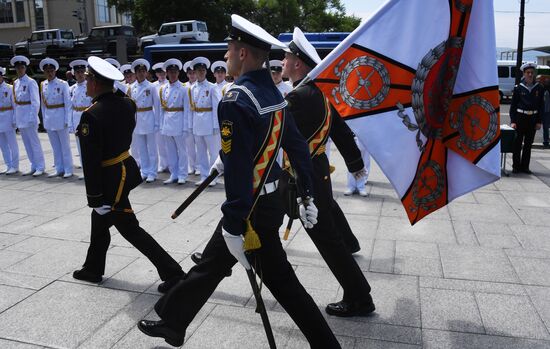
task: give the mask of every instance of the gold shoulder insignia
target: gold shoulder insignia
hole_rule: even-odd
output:
[[[80,130],[80,134],[83,136],[87,136],[89,133],[89,125],[87,123],[83,123],[81,126]]]

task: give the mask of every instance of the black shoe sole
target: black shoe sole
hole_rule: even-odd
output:
[[[367,316],[374,312],[376,309],[374,304],[371,304],[370,306],[364,309],[357,310],[350,312],[344,312],[334,311],[327,307],[326,308],[325,310],[327,314],[334,316],[341,317],[348,317]]]
[[[171,345],[171,346],[178,347],[182,346],[184,342],[184,339],[182,339],[168,338],[160,334],[154,334],[150,332],[146,329],[141,326],[141,323],[138,323],[138,328],[141,332],[150,337],[161,338],[163,338],[166,342],[167,343]]]

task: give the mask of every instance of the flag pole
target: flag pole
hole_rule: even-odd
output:
[[[524,17],[525,9],[525,0],[521,0],[520,5],[519,29],[518,34],[517,58],[516,64],[515,79],[515,84],[518,85],[521,79],[520,68],[522,64],[523,56],[523,41],[524,35],[525,15]]]

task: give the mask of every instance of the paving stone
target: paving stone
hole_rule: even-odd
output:
[[[87,337],[122,308],[132,301],[137,295],[125,292],[62,282],[55,282],[34,294],[21,303],[0,314],[0,336],[25,342],[30,342],[45,346],[68,347],[76,347],[82,339]]]
[[[550,286],[550,275],[548,272],[550,269],[550,259],[522,258],[524,257],[509,257],[522,283],[529,285],[537,285]]]
[[[13,251],[8,250],[4,249],[5,250],[0,250],[0,269],[5,269],[29,257],[31,255],[28,253]]]
[[[548,234],[548,225],[543,226],[539,225],[512,225],[510,227],[521,244],[524,248],[537,250],[542,249],[550,251],[550,234]],[[537,220],[535,223],[540,224]]]
[[[0,229],[2,229],[2,226],[6,225],[12,222],[14,222],[27,216],[23,214],[4,212],[4,213],[0,213]]]
[[[512,235],[486,234],[488,235],[478,235],[478,240],[481,246],[485,247],[496,248],[512,248],[521,247],[521,246],[516,237]]]
[[[502,223],[494,222],[471,222],[471,225],[477,235],[477,236],[486,235],[514,235],[514,231],[511,229],[510,225]]]
[[[495,206],[501,205],[508,206],[509,204],[504,197],[500,192],[495,192],[477,191],[473,193],[477,203],[482,204],[496,205]]]
[[[0,347],[2,348],[17,349],[37,349],[44,348],[44,347],[28,343],[24,343],[0,338]]]
[[[525,288],[535,308],[545,324],[546,328],[550,330],[550,287],[526,286]]]
[[[430,289],[428,288],[420,288],[422,316],[422,329],[437,329],[461,332],[484,333],[485,332],[473,293],[461,291]]]
[[[318,267],[326,266],[326,264],[322,258],[320,258],[320,254],[311,239],[304,230],[300,230],[297,234],[291,234],[290,238],[292,239],[285,248],[288,260],[294,265],[299,265],[320,266]]]
[[[523,223],[527,224],[531,224],[535,223],[539,225],[546,226],[546,227],[550,226],[550,208],[528,207],[514,207],[517,214],[521,219]]]
[[[104,287],[137,292],[142,292],[146,290],[159,280],[159,276],[157,271],[153,264],[146,258],[138,258],[118,272],[102,282],[102,286]]]
[[[91,224],[89,216],[80,216],[66,215],[68,216],[63,216],[45,223],[33,228],[26,232],[29,235],[60,239],[65,240],[89,242],[90,232],[90,226]]]
[[[56,218],[55,217],[38,215],[29,215],[14,222],[4,225],[0,229],[1,231],[14,234],[27,234],[33,228]]]
[[[452,224],[449,220],[437,219],[422,220],[411,227],[409,220],[405,218],[389,217],[380,217],[380,220],[376,237],[379,239],[412,241],[446,243],[456,243],[456,240]]]
[[[546,193],[530,193],[526,196],[524,192],[503,192],[503,195],[509,203],[515,206],[530,207],[550,207],[550,196]]]
[[[324,290],[335,291],[339,288],[339,283],[331,272],[327,272],[327,267],[322,268],[306,266],[298,266],[295,271],[298,278],[303,286],[308,289],[311,288]]]
[[[546,349],[550,347],[550,342],[516,338],[465,333],[431,330],[422,330],[423,346],[424,349],[440,349],[444,348],[463,349],[477,349],[481,348],[486,349]]]
[[[372,257],[369,269],[371,271],[391,273],[393,272],[394,261],[395,255],[395,241],[391,240],[382,240],[378,239],[374,241],[374,246],[372,254]]]
[[[213,230],[209,231],[203,227],[194,226],[190,225],[185,228],[178,224],[170,224],[154,235],[155,240],[167,251],[170,252],[189,254],[196,251],[200,245],[211,237]]]
[[[337,201],[342,210],[346,214],[358,214],[368,216],[379,216],[381,211],[382,205],[383,200],[375,197],[370,197],[367,199],[360,197],[339,197]]]
[[[15,273],[4,271],[0,271],[0,285],[4,285],[9,286],[34,290],[38,290],[42,288],[55,280],[51,278],[46,278],[29,275]]]
[[[35,291],[27,289],[0,285],[0,313],[29,296]]]
[[[452,222],[455,234],[457,244],[463,245],[478,246],[479,242],[472,226],[471,222],[467,221],[454,221]]]
[[[513,256],[518,257],[533,258],[550,259],[550,250],[545,250],[525,248],[513,248],[509,249],[504,250],[508,256],[512,257]]]
[[[339,318],[328,316],[328,322],[331,328],[336,335],[355,337],[358,341],[362,338],[409,344],[414,344],[418,345],[422,343],[421,331],[419,328],[406,326],[399,326],[376,323],[367,323],[365,322]]]
[[[458,203],[453,203],[449,208],[452,220],[460,221],[461,220],[488,222],[497,221],[503,223],[521,223],[522,221],[516,212],[510,206],[498,206],[490,204],[480,204]]]
[[[28,238],[28,236],[24,235],[14,234],[0,233],[0,250],[20,242]]]
[[[488,334],[502,335],[535,339],[550,339],[550,335],[532,305],[528,297],[524,296],[508,295],[502,295],[482,293],[477,293],[476,298],[485,329]]]
[[[420,277],[420,288],[430,288],[448,290],[452,290],[474,292],[479,292],[516,295],[524,295],[526,294],[523,286],[519,284],[503,283],[499,283],[479,281],[464,280],[446,279],[430,277]]]
[[[303,335],[299,330],[292,330],[289,334],[284,340],[286,340],[286,343],[276,343],[279,347],[287,349],[301,349],[311,347]],[[337,339],[342,349],[352,349],[356,348],[356,342],[355,338],[351,337],[341,336],[336,336]]]
[[[508,258],[502,250],[496,250],[483,247],[467,246],[459,246],[443,244],[439,246],[442,260],[444,277],[450,278],[500,282],[519,282],[514,270],[510,264]]]
[[[415,345],[399,343],[394,342],[384,341],[365,339],[356,339],[355,349],[362,349],[366,348],[373,349],[418,349],[423,348],[419,345]]]

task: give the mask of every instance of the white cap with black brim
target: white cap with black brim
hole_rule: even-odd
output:
[[[289,43],[288,48],[284,51],[294,54],[310,67],[313,68],[322,61],[312,44],[308,41],[303,33],[299,28],[295,27],[293,34],[293,40]]]
[[[92,56],[88,58],[88,70],[87,74],[92,75],[101,79],[106,80],[119,81],[124,79],[123,74],[113,65],[106,60],[103,59],[96,56]]]
[[[224,41],[237,41],[245,43],[265,51],[270,51],[272,47],[283,49],[287,48],[286,45],[271,35],[261,27],[236,14],[231,14],[231,26],[229,31],[229,35]]]

